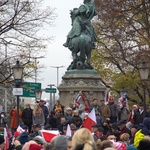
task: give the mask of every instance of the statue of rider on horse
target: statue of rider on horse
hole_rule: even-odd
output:
[[[97,15],[94,2],[91,1],[93,0],[84,0],[84,4],[79,7],[80,8],[75,8],[71,11],[72,27],[72,28],[68,34],[66,43],[63,44],[63,46],[68,47],[72,52],[72,54],[73,60],[71,64],[68,68],[68,70],[77,69],[93,69],[93,68],[90,63],[91,53],[92,49],[96,48],[94,43],[96,40],[96,35],[93,27],[91,23],[92,18]]]

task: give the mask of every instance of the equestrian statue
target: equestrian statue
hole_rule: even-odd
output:
[[[78,8],[75,8],[70,12],[72,21],[72,28],[68,34],[67,37],[66,43],[65,43],[62,45],[69,48],[72,53],[73,60],[69,67],[68,66],[68,70],[79,69],[93,69],[93,68],[90,63],[91,53],[92,49],[94,49],[95,48],[96,36],[94,29],[91,23],[92,18],[97,15],[94,2],[91,0],[84,0],[83,4]]]

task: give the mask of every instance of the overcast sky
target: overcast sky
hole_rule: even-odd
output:
[[[37,80],[37,82],[42,83],[42,88],[46,88],[48,84],[53,84],[57,85],[57,69],[55,68],[50,67],[53,66],[64,66],[64,67],[59,69],[59,84],[61,81],[61,79],[63,75],[64,75],[67,68],[70,64],[72,60],[70,50],[62,46],[63,44],[66,40],[66,36],[70,30],[71,28],[70,10],[71,10],[76,7],[79,7],[83,2],[83,0],[44,0],[45,2],[44,6],[49,6],[57,9],[55,11],[57,15],[57,17],[54,23],[56,25],[53,27],[49,28],[49,31],[48,29],[47,34],[52,35],[55,37],[53,42],[48,45],[48,51],[47,58],[40,59],[39,61],[47,66],[47,68],[42,70],[42,73],[40,73],[38,78],[43,80]],[[49,94],[48,94],[44,92],[42,94],[42,98],[49,98]]]

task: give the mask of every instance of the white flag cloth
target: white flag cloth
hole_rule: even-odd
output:
[[[83,123],[82,126],[90,130],[91,132],[92,130],[92,125],[97,123],[95,113],[95,109],[93,108],[91,112],[90,112],[88,116]]]
[[[66,135],[69,136],[71,136],[71,129],[69,124],[68,123],[67,128]]]
[[[25,131],[20,125],[19,125],[17,129],[17,132],[22,133]]]

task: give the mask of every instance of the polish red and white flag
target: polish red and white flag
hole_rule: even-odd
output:
[[[57,130],[41,130],[42,137],[43,137],[46,142],[50,142],[51,141],[53,137],[60,135],[59,131]]]
[[[4,128],[4,137],[5,141],[4,144],[5,142],[4,150],[7,150],[9,147],[9,143],[8,134],[6,128]]]
[[[92,130],[92,125],[97,124],[96,120],[95,109],[93,108],[91,112],[90,112],[88,116],[82,124],[82,126],[90,130],[91,132]]]

